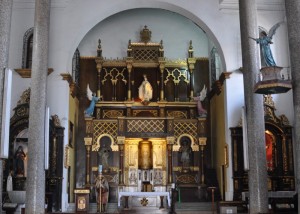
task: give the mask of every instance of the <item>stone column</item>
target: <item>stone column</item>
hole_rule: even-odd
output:
[[[250,203],[250,213],[268,213],[267,167],[266,164],[265,136],[264,132],[265,128],[264,119],[263,96],[253,92],[253,90],[259,70],[259,66],[260,62],[259,57],[259,47],[254,40],[253,40],[248,37],[258,38],[257,14],[256,5],[256,0],[249,1],[239,0],[240,23],[241,39],[244,84],[244,88],[247,123],[248,144],[249,158],[249,170],[248,174]]]
[[[46,84],[48,68],[48,50],[49,32],[50,10],[51,1],[47,0],[35,0],[35,7],[34,29],[33,42],[33,60],[32,65],[31,86],[30,107],[29,130],[28,159],[28,169],[26,199],[26,213],[45,213],[45,176],[44,161],[45,157],[44,148],[44,141],[45,143],[44,133],[46,98]]]
[[[300,2],[297,0],[286,0],[285,2],[287,19],[288,33],[289,45],[290,55],[291,71],[293,90],[294,116],[294,143],[295,154],[296,172],[296,191],[300,192],[300,132],[300,60],[299,62],[300,51],[299,46],[300,48]],[[298,197],[298,207],[300,204],[300,197]]]
[[[3,86],[4,70],[8,65],[8,61],[10,37],[11,19],[13,1],[9,0],[0,0],[0,53],[0,100],[2,101],[3,97],[2,90]],[[3,182],[3,161],[4,160],[0,159],[0,183],[2,184]],[[0,185],[0,192],[2,193],[3,191],[3,186],[4,185]],[[2,115],[2,114],[0,114],[0,125],[1,127]],[[0,105],[0,112],[2,112],[2,105]],[[0,201],[2,201],[2,195],[1,193],[0,196]],[[2,209],[0,209],[0,213],[2,213]],[[0,133],[1,135],[1,131],[0,129]]]

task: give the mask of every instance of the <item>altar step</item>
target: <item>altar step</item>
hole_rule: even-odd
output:
[[[117,203],[108,203],[106,212],[104,213],[119,213],[118,211],[118,207]],[[89,213],[97,213],[97,203],[90,203],[89,208]],[[66,212],[69,213],[75,213],[75,203],[69,203],[69,204],[68,208]]]
[[[210,202],[184,202],[182,203],[176,203],[175,205],[175,209],[176,213],[184,214],[187,213],[199,213],[201,210],[201,213],[212,213],[212,203]],[[216,211],[216,203],[214,203],[214,211]]]
[[[202,214],[211,214],[212,212],[212,203],[210,202],[186,202],[182,203],[176,203],[175,206],[175,210],[177,214],[197,214],[195,213]],[[157,208],[145,207],[144,207],[140,210],[119,210],[117,204],[118,203],[108,203],[107,209],[105,213],[118,214],[116,213],[125,214],[132,214],[130,213],[139,214],[164,214],[169,212],[169,210],[167,209],[157,210]],[[90,203],[90,206],[89,213],[97,213],[97,204],[95,203]],[[74,203],[70,203],[66,213],[75,213],[75,205]],[[214,204],[214,209],[216,213],[216,204]]]

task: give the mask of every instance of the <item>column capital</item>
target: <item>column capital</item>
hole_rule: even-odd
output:
[[[170,136],[166,138],[167,144],[173,145],[175,140],[175,137],[174,136]]]
[[[124,145],[125,143],[125,136],[118,136],[117,139],[117,144],[120,145]]]
[[[98,72],[101,72],[102,66],[102,65],[104,61],[103,57],[98,57],[95,59],[97,66],[96,65]]]
[[[189,58],[187,59],[188,65],[188,67],[191,73],[192,73],[195,67],[196,59],[197,58]]]
[[[85,146],[91,146],[92,144],[92,142],[93,138],[91,137],[86,137],[84,138]]]
[[[206,146],[207,138],[205,137],[199,137],[198,141],[199,139],[199,145],[202,146]]]

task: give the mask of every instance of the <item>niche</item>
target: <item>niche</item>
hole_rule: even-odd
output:
[[[150,141],[144,140],[139,143],[139,164],[138,162],[139,169],[146,170],[152,169],[153,165],[152,164],[152,143]]]

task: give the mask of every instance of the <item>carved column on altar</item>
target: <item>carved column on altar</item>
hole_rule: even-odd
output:
[[[126,61],[128,73],[128,88],[127,95],[127,99],[129,102],[132,98],[131,93],[131,77],[132,67],[133,59],[132,57],[128,57]]]
[[[199,139],[199,143],[201,154],[201,168],[200,173],[201,175],[200,174],[201,181],[200,179],[201,185],[205,185],[204,182],[204,149],[206,145],[207,138],[203,137],[200,137]]]
[[[188,52],[189,58],[187,59],[188,63],[188,67],[190,72],[190,99],[193,100],[194,94],[194,70],[195,66],[196,58],[194,58],[193,53],[194,51],[193,50],[192,41],[190,41],[190,44]]]
[[[164,79],[163,75],[165,67],[165,60],[164,58],[160,58],[159,61],[159,67],[161,75],[160,86],[160,101],[163,101],[164,99]]]
[[[86,149],[86,180],[85,185],[86,187],[90,187],[91,183],[90,182],[90,159],[91,159],[90,155],[92,144],[92,138],[90,137],[86,137],[84,138]]]
[[[168,184],[169,184],[173,183],[172,172],[173,172],[172,157],[172,153],[174,141],[175,140],[174,137],[167,137],[167,141],[168,161]]]
[[[119,148],[119,185],[124,185],[124,151],[125,137],[123,136],[118,136],[117,139],[118,144]]]
[[[197,129],[198,129],[197,132],[199,137],[204,137],[206,136],[207,128],[206,122],[206,118],[198,118]]]
[[[99,97],[100,99],[101,95],[101,75],[102,65],[104,60],[102,56],[102,52],[101,50],[101,55],[99,56],[95,59],[97,66],[97,72],[98,70],[97,76],[98,80],[97,83],[98,81],[97,88],[97,97]],[[99,41],[98,52],[99,50],[99,46],[101,47],[100,43]]]
[[[93,126],[93,117],[86,117],[85,120],[86,124],[86,128],[85,133],[86,131],[86,137],[84,138],[86,149],[86,182],[85,182],[87,187],[91,186],[90,185],[90,153],[92,145]]]
[[[284,173],[287,173],[288,171],[288,157],[287,159],[288,154],[286,141],[286,137],[283,133],[282,138],[282,151],[283,155],[282,153],[283,157],[283,167]]]

